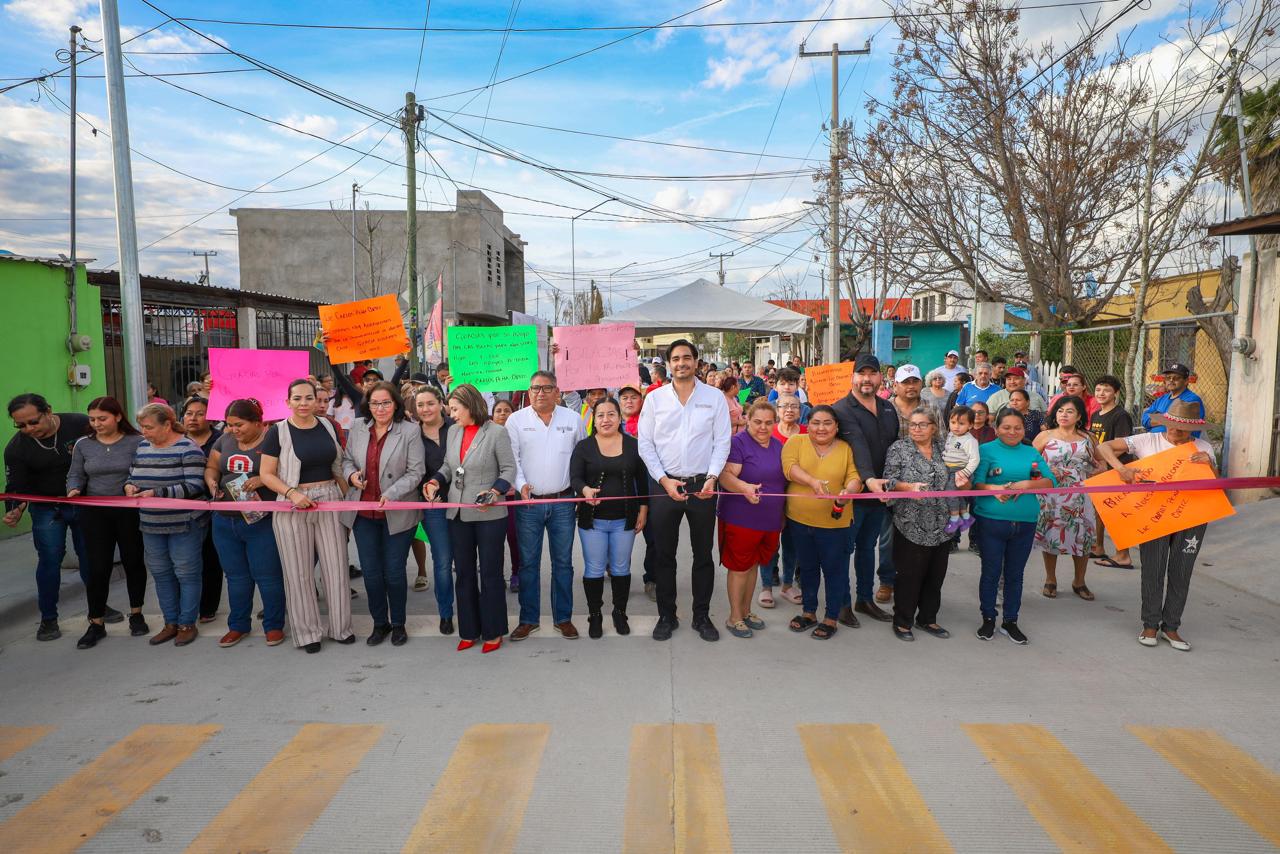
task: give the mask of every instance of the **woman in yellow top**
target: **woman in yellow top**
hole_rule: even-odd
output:
[[[829,405],[813,407],[808,425],[808,433],[790,437],[782,452],[783,471],[788,481],[786,508],[787,526],[794,542],[802,591],[802,613],[790,621],[789,628],[799,633],[811,628],[814,639],[826,640],[835,634],[839,612],[850,595],[846,546],[847,533],[853,514],[846,502],[838,499],[824,500],[812,496],[831,496],[861,492],[863,484],[855,465],[851,447],[838,437],[837,415]],[[825,618],[819,623],[816,618],[819,578],[823,578],[826,590]]]

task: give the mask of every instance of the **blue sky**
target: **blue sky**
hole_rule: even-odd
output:
[[[831,44],[857,48],[874,35],[873,58],[843,61],[841,112],[862,121],[867,93],[884,93],[896,32],[885,20],[651,31],[577,59],[476,93],[440,97],[488,83],[496,66],[498,81],[625,36],[628,32],[512,33],[503,45],[502,33],[427,33],[417,90],[420,100],[466,129],[558,168],[633,175],[728,175],[800,171],[826,155],[822,124],[830,109],[829,62],[794,59],[799,41],[811,32],[810,50]],[[133,157],[143,272],[193,279],[203,262],[190,252],[214,249],[213,283],[236,285],[234,221],[222,206],[318,153],[313,160],[232,206],[347,207],[352,180],[363,185],[374,207],[403,208],[404,181],[403,162],[403,137],[374,120],[257,70],[169,78],[172,82],[262,116],[371,153],[365,156],[274,126],[146,78],[127,79],[132,146],[172,169]],[[819,285],[812,226],[801,203],[815,194],[808,174],[740,181],[588,179],[605,191],[592,193],[540,170],[428,136],[432,157],[419,153],[419,169],[446,172],[455,181],[525,197],[491,194],[508,213],[507,224],[529,242],[526,259],[556,287],[568,289],[570,216],[616,193],[668,212],[657,217],[616,201],[577,221],[579,285],[626,266],[614,279],[614,307],[620,309],[716,270],[708,252],[737,252],[726,264],[728,285],[767,298],[788,278],[816,297]],[[205,72],[251,67],[218,47],[219,42],[383,113],[395,112],[414,83],[421,33],[251,27],[191,22],[202,36],[170,23],[129,43],[130,60],[147,72]],[[46,255],[67,250],[67,116],[55,98],[29,85],[0,96],[0,249]],[[516,27],[653,24],[691,11],[699,2],[435,2],[430,9],[430,26],[504,28],[512,16]],[[100,38],[97,0],[0,0],[0,78],[24,78],[59,66],[53,52],[66,45],[68,24],[79,23],[91,38]],[[426,2],[260,3],[156,0],[173,17],[420,27]],[[80,123],[80,253],[115,264],[109,143]],[[681,19],[693,23],[886,14],[884,0],[765,2],[727,0]],[[1023,21],[1029,37],[1074,43],[1081,14],[1112,14],[1114,5],[1036,10]],[[80,114],[108,131],[100,60],[81,65]],[[1150,44],[1176,15],[1174,0],[1156,0],[1125,19],[1125,32],[1137,26],[1137,45]],[[166,17],[137,0],[120,0],[126,38],[163,22]],[[739,154],[650,145],[533,129],[511,121],[747,153]],[[452,206],[454,186],[443,175],[423,178],[420,205],[434,209]],[[681,215],[743,220],[700,228],[668,221]],[[526,275],[529,308],[534,310],[537,275]],[[56,98],[67,99],[66,79],[51,81]],[[432,119],[428,131],[458,136]],[[657,218],[661,223],[619,221],[620,217]]]

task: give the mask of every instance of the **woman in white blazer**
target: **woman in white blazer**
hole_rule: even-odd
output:
[[[391,383],[379,382],[365,395],[360,408],[361,416],[351,427],[344,452],[342,470],[348,489],[345,500],[383,503],[415,498],[425,472],[424,451],[417,427],[406,419],[402,397]],[[417,510],[393,510],[368,509],[342,513],[342,523],[351,529],[358,550],[373,628],[366,644],[376,646],[390,636],[393,646],[406,644],[407,557],[422,513]]]
[[[452,390],[448,399],[450,414],[456,425],[449,430],[443,466],[424,483],[423,494],[431,502],[442,488],[448,487],[448,502],[476,506],[447,509],[456,578],[455,587],[459,637],[458,651],[469,649],[482,637],[484,653],[497,650],[508,630],[503,564],[507,509],[501,504],[516,475],[515,459],[506,430],[489,419],[487,403],[475,387],[465,383]]]

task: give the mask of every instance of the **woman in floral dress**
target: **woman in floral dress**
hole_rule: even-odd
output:
[[[1034,544],[1041,550],[1045,567],[1046,579],[1042,593],[1046,598],[1057,598],[1056,568],[1058,555],[1070,555],[1074,565],[1073,593],[1090,602],[1096,598],[1084,582],[1089,557],[1097,540],[1096,520],[1088,496],[1083,493],[1049,494],[1040,496],[1040,510]],[[1033,444],[1051,467],[1053,476],[1059,486],[1075,486],[1097,471],[1096,445],[1084,424],[1085,403],[1077,396],[1063,396],[1051,407],[1047,420],[1049,427],[1038,434]]]

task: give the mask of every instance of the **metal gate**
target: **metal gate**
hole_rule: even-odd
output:
[[[143,331],[147,379],[155,386],[160,397],[176,405],[182,401],[188,383],[200,380],[202,372],[207,368],[207,351],[209,347],[236,347],[238,338],[236,310],[229,308],[197,308],[183,305],[148,302],[143,305]],[[107,393],[123,401],[127,398],[123,348],[122,319],[118,300],[103,299],[102,304],[103,335]]]

